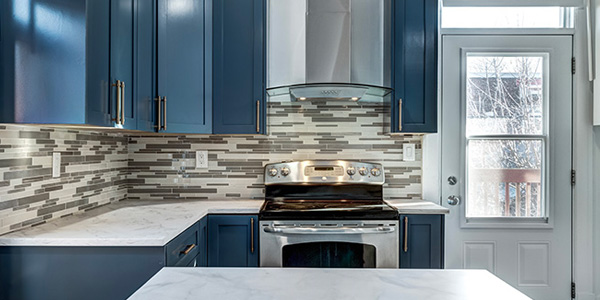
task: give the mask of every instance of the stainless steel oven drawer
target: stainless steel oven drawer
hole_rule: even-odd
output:
[[[319,221],[261,221],[259,234],[260,242],[260,267],[329,267],[372,268],[399,268],[399,242],[398,221],[352,221],[348,220],[334,221],[321,220]]]

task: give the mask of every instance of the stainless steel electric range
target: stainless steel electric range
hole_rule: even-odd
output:
[[[265,166],[265,179],[266,199],[259,213],[260,225],[260,267],[383,268],[397,268],[399,255],[398,212],[383,200],[384,169],[380,164],[341,160],[319,161],[312,160],[271,164]]]

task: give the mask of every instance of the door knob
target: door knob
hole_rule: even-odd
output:
[[[454,206],[458,205],[460,202],[460,197],[453,195],[451,196],[449,196],[447,200],[448,204]]]

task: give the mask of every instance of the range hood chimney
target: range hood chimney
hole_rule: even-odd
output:
[[[268,13],[268,54],[267,91],[270,97],[288,97],[293,101],[320,100],[381,101],[391,90],[391,61],[390,0],[269,0]]]

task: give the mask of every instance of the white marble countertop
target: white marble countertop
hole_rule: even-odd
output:
[[[126,200],[94,209],[82,214],[73,215],[53,221],[34,227],[21,230],[0,236],[0,246],[163,246],[203,217],[208,214],[257,214],[263,202],[259,200],[182,201],[172,200]],[[442,214],[449,213],[447,209],[430,202],[415,200],[389,200],[389,204],[396,207],[401,214]]]
[[[0,236],[0,246],[164,246],[171,240],[209,213],[216,214],[257,214],[263,202],[259,200],[238,201],[234,200],[212,201],[192,201],[126,200],[94,209],[82,214],[73,215],[38,226],[17,231]]]
[[[509,285],[485,270],[430,270],[408,269],[307,269],[285,268],[163,268],[128,299],[135,300],[166,299],[217,299],[221,300],[236,299],[344,299],[391,299],[414,300],[418,299],[437,300],[482,300],[524,300],[529,298]]]
[[[397,208],[400,214],[449,214],[449,209],[429,201],[421,200],[386,200],[387,203]]]

